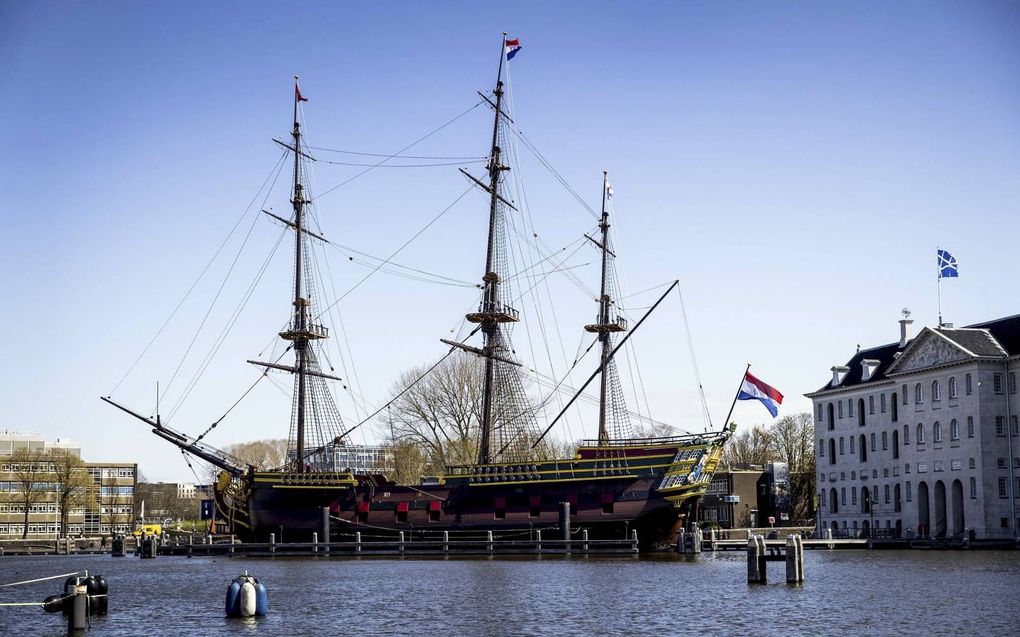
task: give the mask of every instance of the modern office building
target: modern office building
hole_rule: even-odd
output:
[[[29,506],[28,539],[56,538],[60,530],[56,479],[51,466],[45,463],[45,454],[52,450],[61,450],[80,458],[81,448],[79,443],[60,439],[47,443],[40,434],[0,431],[0,540],[22,538],[25,529],[24,500],[21,496],[22,482],[18,476],[19,469],[12,461],[13,453],[22,450],[27,450],[38,454],[43,467],[35,487],[43,491],[42,496]],[[72,537],[89,537],[130,532],[134,526],[134,490],[138,466],[133,463],[85,462],[83,468],[91,479],[89,486],[92,504],[73,508],[67,514],[67,536]]]
[[[817,391],[807,394],[814,406],[819,511],[818,526],[853,535],[867,534],[895,537],[952,537],[999,540],[1018,537],[1020,494],[1020,444],[1018,426],[1017,377],[1020,366],[1020,315],[959,328],[947,324],[936,328],[925,327],[912,339],[909,332],[912,320],[901,320],[899,341],[858,351],[847,363],[831,367],[832,378]]]

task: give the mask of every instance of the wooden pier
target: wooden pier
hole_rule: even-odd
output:
[[[158,555],[186,556],[215,555],[231,557],[358,557],[381,556],[393,557],[412,556],[561,556],[572,555],[633,556],[639,553],[637,534],[618,539],[589,539],[587,530],[581,530],[571,539],[544,537],[541,531],[535,531],[524,537],[508,538],[495,536],[491,533],[466,537],[453,537],[446,533],[438,537],[408,537],[403,532],[392,538],[378,538],[364,539],[357,532],[351,540],[328,542],[300,542],[278,543],[272,536],[269,542],[254,543],[207,536],[196,542],[165,541],[158,544]]]

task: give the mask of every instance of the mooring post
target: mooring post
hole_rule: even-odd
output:
[[[570,502],[560,502],[560,523],[562,539],[568,552],[569,552],[569,542],[571,534],[570,523]]]
[[[270,553],[275,555],[276,549],[276,533],[270,533],[269,539],[270,549]]]
[[[361,533],[356,531],[355,536],[355,552],[360,554],[362,549]]]
[[[399,531],[399,550],[400,554],[403,554],[405,549],[405,536],[403,531]]]
[[[587,555],[589,552],[589,542],[588,529],[583,529],[582,531],[583,553]]]
[[[788,584],[796,584],[803,582],[803,566],[798,548],[800,537],[799,535],[792,534],[787,536],[786,547],[786,580]]]
[[[493,532],[491,530],[487,532],[487,550],[490,555],[494,552],[493,536]]]
[[[325,545],[324,552],[328,555],[330,551],[330,536],[331,528],[330,511],[329,507],[322,507],[321,536]]]
[[[767,550],[764,537],[759,535],[749,536],[747,548],[747,563],[748,583],[767,583],[766,567],[767,561]]]
[[[834,547],[833,536],[831,527],[826,529],[827,549],[833,549]]]
[[[230,554],[234,554],[235,552],[236,536],[232,534],[230,537],[230,548],[229,550]]]
[[[317,532],[313,532],[312,536],[313,552],[314,554],[318,554],[319,549],[318,546],[318,534]]]
[[[443,550],[444,554],[449,554],[449,532],[444,530],[443,535]]]
[[[798,534],[796,542],[796,548],[798,556],[798,574],[801,582],[805,582],[804,559],[804,551],[803,536]]]
[[[71,633],[78,630],[84,630],[88,628],[88,602],[87,587],[81,583],[80,578],[74,588],[74,596],[69,602],[68,609],[68,632]]]
[[[631,531],[632,537],[631,536],[632,549],[632,553],[636,554],[639,552],[639,548],[638,533],[636,529]]]

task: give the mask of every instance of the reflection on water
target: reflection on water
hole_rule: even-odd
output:
[[[807,551],[804,586],[786,586],[784,563],[769,563],[772,584],[747,586],[744,553],[705,554],[697,561],[671,555],[631,558],[394,560],[390,559],[250,559],[161,557],[155,560],[101,556],[0,558],[0,583],[83,569],[106,576],[110,585],[110,616],[95,620],[93,637],[178,634],[297,635],[341,634],[556,635],[629,634],[675,635],[681,632],[762,635],[1015,635],[1020,633],[1020,552],[869,551]],[[229,582],[246,569],[260,578],[269,590],[270,616],[253,620],[224,618],[223,599]],[[0,635],[66,635],[62,618],[29,608],[0,608]],[[0,601],[39,601],[61,589],[61,581],[0,589]]]

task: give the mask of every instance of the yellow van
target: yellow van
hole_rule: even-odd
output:
[[[148,536],[159,536],[162,532],[161,524],[142,524],[137,527],[133,533],[134,537],[140,537],[143,533]]]

